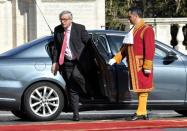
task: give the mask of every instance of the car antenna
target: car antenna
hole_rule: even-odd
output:
[[[39,10],[47,25],[51,32],[52,35],[54,33],[48,23],[45,17],[37,3],[36,0],[33,0],[34,4],[35,3]]]

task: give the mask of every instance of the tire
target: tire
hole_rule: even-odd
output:
[[[187,110],[176,110],[174,111],[184,116],[187,116]]]
[[[27,116],[24,112],[20,111],[11,111],[15,116],[22,119],[27,120],[28,117]]]
[[[54,84],[47,82],[40,82],[34,84],[27,89],[24,95],[24,110],[30,120],[37,121],[48,121],[53,120],[61,113],[64,106],[64,96],[61,90]]]

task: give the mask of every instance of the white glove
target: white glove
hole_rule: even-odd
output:
[[[110,65],[112,65],[117,62],[116,61],[115,59],[110,59],[108,63]]]
[[[148,75],[151,73],[151,70],[145,69],[144,68],[144,72],[147,76]]]

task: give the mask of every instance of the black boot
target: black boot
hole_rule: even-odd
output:
[[[80,120],[79,115],[79,113],[73,113],[73,121],[79,121]]]
[[[149,119],[148,115],[137,115],[136,113],[129,118],[127,120],[131,121],[142,120],[148,120]]]

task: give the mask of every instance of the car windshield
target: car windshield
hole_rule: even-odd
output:
[[[8,56],[12,56],[22,52],[32,47],[33,47],[39,43],[43,43],[41,42],[46,41],[46,37],[42,37],[42,38],[34,40],[24,44],[12,49],[5,52],[1,54],[0,55],[1,57]],[[50,37],[47,39],[48,40]]]

